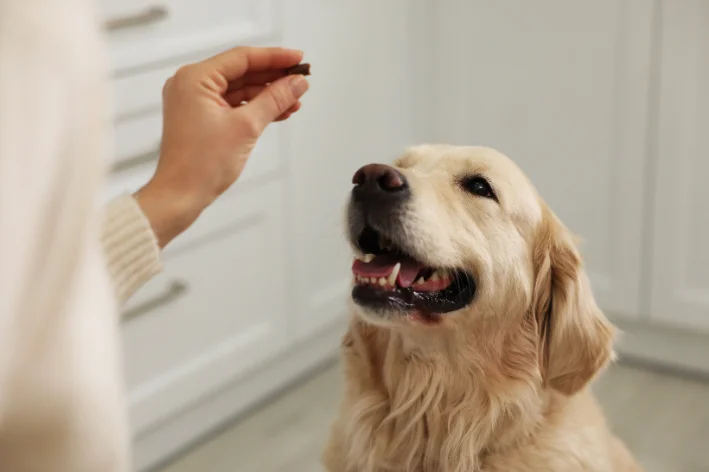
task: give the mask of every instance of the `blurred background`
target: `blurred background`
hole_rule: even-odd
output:
[[[161,86],[178,67],[236,45],[281,45],[303,49],[314,73],[302,110],[291,120],[268,129],[240,181],[183,236],[166,250],[166,271],[143,288],[128,304],[123,328],[137,465],[140,471],[185,472],[210,471],[320,471],[319,456],[338,404],[341,385],[337,349],[345,324],[351,260],[342,235],[342,212],[354,170],[367,162],[392,160],[412,143],[431,142],[490,145],[509,155],[522,167],[561,219],[584,239],[583,250],[598,302],[625,333],[618,346],[620,361],[594,386],[615,430],[651,472],[709,472],[709,211],[709,158],[709,2],[701,0],[435,0],[100,0],[113,65],[114,125],[117,151],[105,198],[139,187],[152,174],[161,131]]]

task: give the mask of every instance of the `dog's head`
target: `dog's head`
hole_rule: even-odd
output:
[[[569,395],[581,389],[612,356],[613,329],[596,305],[572,235],[548,208],[520,169],[507,157],[489,148],[429,145],[412,148],[393,165],[371,164],[357,170],[347,214],[350,240],[355,250],[353,298],[358,316],[372,324],[394,328],[464,331],[479,323],[493,324],[501,330],[532,329],[537,343],[538,365],[544,380],[553,388]]]

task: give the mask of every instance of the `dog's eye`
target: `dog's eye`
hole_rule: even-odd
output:
[[[471,176],[463,179],[461,183],[464,189],[469,192],[475,195],[496,200],[498,200],[492,188],[486,179],[482,177],[478,176]]]

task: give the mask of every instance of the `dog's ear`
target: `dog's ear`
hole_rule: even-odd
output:
[[[582,260],[571,233],[546,206],[543,211],[543,219],[534,247],[535,284],[533,294],[532,312],[539,334],[539,356],[540,368],[545,385],[566,395],[571,395],[582,389],[613,357],[613,347],[614,329],[596,304],[588,278],[582,266]]]

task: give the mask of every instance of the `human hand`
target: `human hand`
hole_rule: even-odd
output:
[[[258,139],[270,123],[286,119],[300,108],[299,98],[307,91],[308,81],[301,75],[285,76],[284,69],[300,63],[303,55],[300,51],[277,48],[255,48],[245,47],[233,49],[199,63],[185,66],[166,82],[163,92],[163,136],[157,170],[148,184],[136,193],[135,197],[151,224],[161,247],[190,226],[200,213],[239,178]]]

